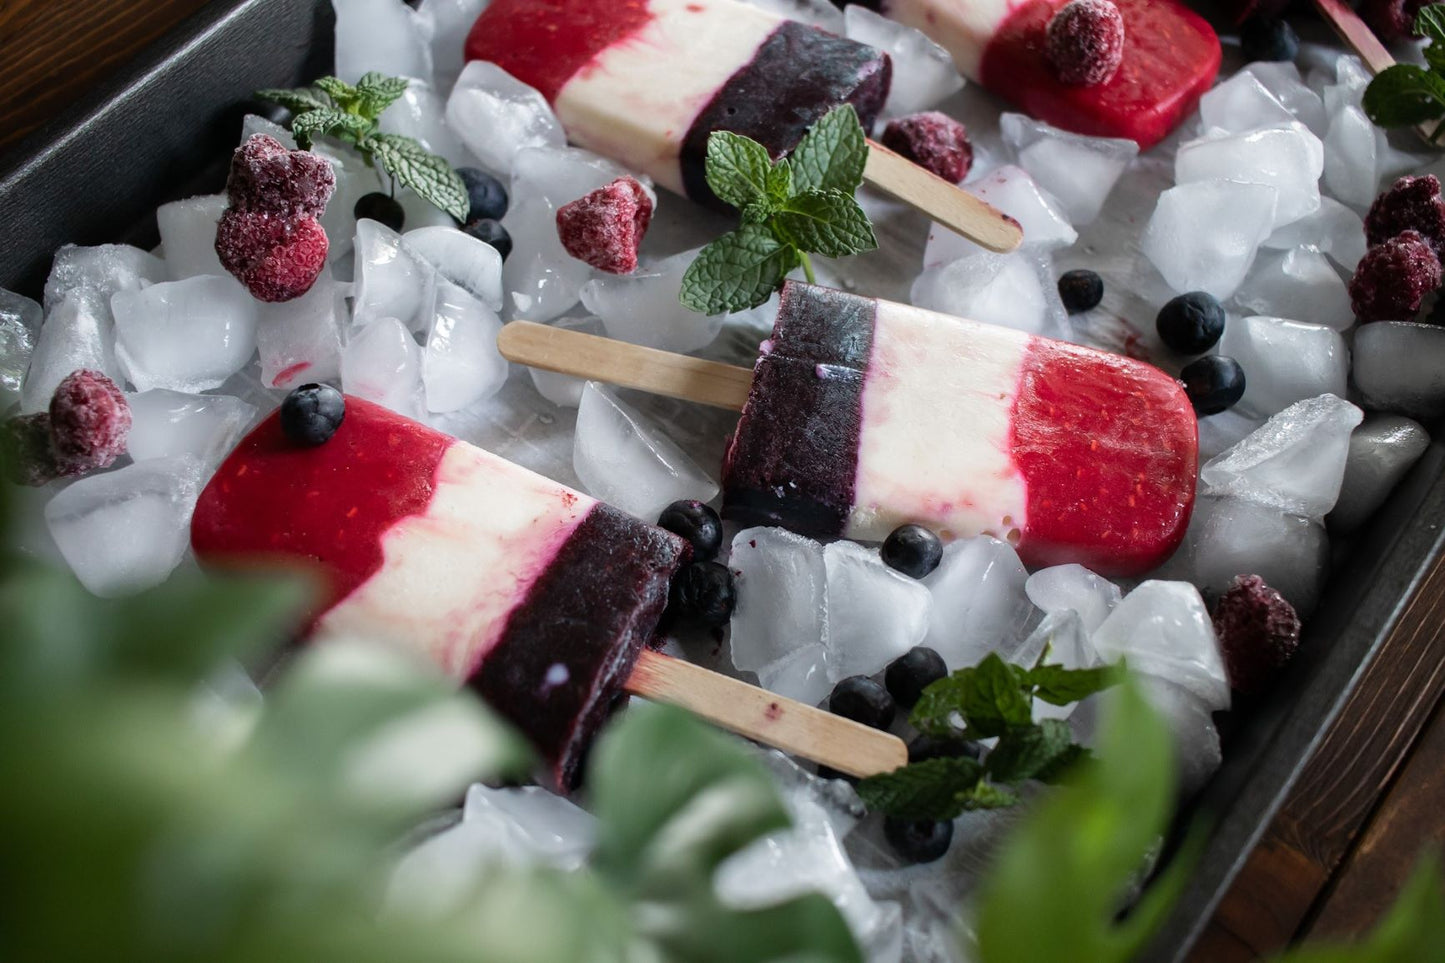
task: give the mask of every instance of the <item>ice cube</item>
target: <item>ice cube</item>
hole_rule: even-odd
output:
[[[529,367],[528,371],[537,390],[543,397],[560,407],[578,408],[587,382],[583,379],[547,371],[537,367]],[[551,326],[567,330],[575,330],[599,336],[605,332],[600,319],[589,317],[577,318],[559,318],[547,323]]]
[[[342,81],[355,84],[364,74],[375,71],[390,76],[426,79],[431,75],[430,50],[420,34],[414,12],[409,6],[396,0],[331,0],[336,13],[335,40],[335,73]]]
[[[1317,518],[1326,514],[1337,500],[1348,451],[1350,434],[1364,417],[1359,408],[1332,394],[1327,394],[1294,403],[1269,419],[1264,426],[1233,447],[1205,464],[1199,478],[1208,493],[1249,498],[1291,513]]]
[[[329,272],[324,270],[311,289],[302,297],[286,302],[260,305],[257,334],[262,379],[267,386],[287,390],[303,383],[334,380],[340,373],[342,319],[345,313],[343,289],[331,277]]]
[[[232,448],[246,429],[256,420],[258,408],[240,399],[224,395],[195,395],[161,389],[153,390],[127,396],[133,419],[127,440],[128,452],[137,462],[186,454],[194,456],[208,472],[212,471]]]
[[[363,219],[357,223],[355,238],[355,276],[353,321],[356,326],[364,326],[383,318],[396,318],[413,330],[424,330],[430,322],[436,271],[408,246],[404,246],[401,235],[375,220]]]
[[[591,313],[601,318],[607,333],[612,338],[662,350],[683,353],[706,347],[715,340],[726,316],[722,314],[707,316],[690,310],[679,301],[682,277],[701,249],[692,249],[643,266],[633,275],[599,274],[581,287],[581,302]]]
[[[294,135],[286,128],[264,117],[254,114],[248,114],[243,118],[241,135],[238,143],[243,144],[259,132],[275,139],[290,151],[298,148]]]
[[[1211,135],[1182,144],[1176,157],[1175,174],[1178,185],[1227,179],[1269,186],[1278,191],[1272,228],[1289,224],[1318,210],[1320,203],[1318,182],[1324,167],[1324,149],[1319,139],[1304,126],[1296,123],[1238,134]]]
[[[845,34],[845,20],[842,11],[826,0],[745,0],[750,5],[777,15],[783,18],[813,25],[834,34],[841,36]]]
[[[1321,197],[1321,208],[1313,214],[1277,230],[1264,242],[1264,246],[1275,249],[1288,250],[1303,246],[1314,246],[1348,271],[1353,271],[1366,250],[1366,237],[1361,216],[1331,197]]]
[[[441,277],[462,288],[495,312],[502,309],[502,259],[496,248],[454,227],[434,226],[408,231],[402,238],[403,246],[417,258],[437,271]]]
[[[1004,113],[999,121],[1003,137],[1017,158],[1017,164],[1031,175],[1038,184],[1058,201],[1070,223],[1080,227],[1095,220],[1118,180],[1138,154],[1138,144],[1128,139],[1088,137],[1064,131],[1018,113]]]
[[[563,148],[566,139],[559,121],[541,94],[491,62],[475,61],[465,67],[449,97],[445,112],[446,122],[484,167],[500,175],[515,175],[526,168],[518,164],[517,153],[526,148]]]
[[[1299,68],[1291,62],[1256,61],[1246,66],[1245,71],[1251,74],[1282,104],[1301,122],[1307,126],[1318,136],[1323,136],[1328,129],[1328,121],[1320,95],[1303,82]]]
[[[1211,709],[1227,709],[1230,703],[1229,685],[1210,616],[1198,589],[1185,581],[1147,580],[1127,594],[1092,635],[1092,641],[1102,660],[1112,663],[1124,659],[1134,671],[1156,675],[1191,691]]]
[[[91,592],[106,597],[131,594],[163,582],[180,562],[189,544],[189,521],[200,489],[203,466],[194,456],[181,455],[139,462],[118,470],[82,478],[56,495],[45,508],[45,518],[53,538],[79,580]]]
[[[489,0],[422,0],[416,7],[415,21],[420,35],[430,48],[437,90],[450,91],[465,66],[465,40],[471,28],[487,5]]]
[[[1428,420],[1445,413],[1445,328],[1432,324],[1386,321],[1362,325],[1356,333],[1353,346],[1353,380],[1363,396],[1363,404],[1368,409],[1396,412],[1422,420]]]
[[[422,373],[427,406],[430,411],[440,413],[459,410],[496,393],[506,381],[508,366],[497,349],[497,337],[502,325],[495,312],[460,287],[440,277],[436,285],[435,313],[422,362]]]
[[[1178,778],[1182,793],[1189,794],[1201,787],[1222,762],[1221,747],[1209,704],[1190,689],[1176,684],[1167,678],[1141,673],[1137,679],[1143,694],[1168,725],[1173,737]]]
[[[117,292],[135,290],[166,280],[168,276],[164,262],[150,253],[128,245],[112,244],[92,247],[65,246],[57,251],[44,291],[44,307],[48,314],[63,300],[83,297],[91,302],[108,322],[111,297]]]
[[[76,370],[84,368],[101,371],[118,382],[123,380],[113,349],[114,334],[108,310],[103,311],[87,297],[65,299],[48,312],[33,351],[21,386],[21,410],[28,413],[46,410],[56,388],[64,377]]]
[[[1047,664],[1057,664],[1072,669],[1088,668],[1097,665],[1100,661],[1079,614],[1072,609],[1065,608],[1047,614],[1039,625],[1006,660],[1021,666],[1033,666],[1042,658]],[[1079,704],[1073,703],[1063,706],[1057,706],[1036,697],[1033,701],[1033,716],[1036,721],[1044,719],[1069,719]]]
[[[1325,157],[1323,172],[1323,187],[1336,199],[1357,210],[1366,209],[1375,198],[1380,178],[1378,145],[1376,129],[1358,106],[1346,106],[1332,115],[1330,126],[1324,140]]]
[[[402,96],[385,110],[378,121],[383,132],[397,134],[415,139],[432,153],[441,156],[455,168],[475,165],[475,158],[446,122],[445,114],[447,97],[426,81],[412,79]]]
[[[617,397],[611,389],[590,381],[584,390],[578,412],[572,462],[579,479],[589,493],[613,506],[652,522],[669,503],[684,498],[708,501],[718,493],[719,485],[653,423]]]
[[[1237,303],[1260,314],[1290,317],[1344,331],[1355,325],[1355,317],[1346,285],[1324,254],[1311,247],[1298,247],[1284,252],[1268,251],[1258,258],[1234,298]]]
[[[1012,546],[987,536],[978,536],[946,544],[940,566],[922,581],[934,597],[929,628],[924,644],[941,654],[951,671],[977,664],[984,656],[1023,637],[1033,609],[1024,591],[1027,573]]]
[[[402,208],[404,216],[404,227],[415,230],[431,227],[441,227],[456,230],[457,221],[448,213],[407,187],[397,192],[396,199]]]
[[[39,304],[28,298],[0,288],[0,406],[8,407],[18,396],[35,348],[35,342],[43,321],[43,312]]]
[[[1309,324],[1277,317],[1255,316],[1229,320],[1219,344],[1219,354],[1236,359],[1245,373],[1245,392],[1239,404],[1245,410],[1266,416],[1276,414],[1292,404],[1324,394],[1345,396],[1349,364],[1349,352],[1343,337],[1337,331],[1319,324]]]
[[[1272,232],[1277,191],[1271,186],[1227,180],[1212,180],[1184,184],[1163,192],[1140,241],[1141,249],[1175,292],[1203,290],[1223,300],[1233,294],[1245,277],[1261,242]]]
[[[920,581],[910,578],[883,564],[877,551],[847,540],[829,544],[824,553],[827,583],[828,667],[833,681],[856,675],[872,675],[884,669],[889,663],[923,641],[929,629],[932,601],[929,591]]]
[[[1419,423],[1399,415],[1377,414],[1368,417],[1352,432],[1340,496],[1327,519],[1331,531],[1349,532],[1357,529],[1379,508],[1412,465],[1423,455],[1430,443],[1430,436]]]
[[[813,644],[825,646],[828,632],[826,609],[826,573],[823,548],[819,543],[780,528],[759,527],[741,530],[733,539],[728,564],[734,575],[737,600],[730,627],[731,659],[737,670],[758,671]]]
[[[217,387],[246,364],[255,350],[260,305],[241,284],[231,277],[199,276],[184,280],[157,284],[139,291],[121,291],[111,300],[116,322],[116,355],[131,383],[140,391],[159,388],[196,392]]]
[[[1265,417],[1246,413],[1236,406],[1223,412],[1199,418],[1199,459],[1203,462],[1231,447],[1256,430],[1263,424]]]
[[[353,251],[353,241],[358,229],[355,207],[360,199],[367,194],[389,191],[389,186],[382,184],[375,168],[368,166],[350,150],[331,155],[325,142],[314,145],[313,151],[327,157],[331,161],[336,178],[336,188],[319,220],[329,239],[328,261],[333,264],[343,259]],[[410,195],[410,191],[401,191],[400,199]]]
[[[1059,336],[1065,323],[1062,306],[1058,301],[1057,289],[1043,261],[1036,261],[1027,251],[1004,255],[982,252],[925,270],[913,283],[909,299],[916,306],[978,321],[1013,328],[1032,334]]]
[[[1050,614],[1062,611],[1073,611],[1078,614],[1086,631],[1093,632],[1106,617],[1122,597],[1119,587],[1103,577],[1078,564],[1063,564],[1042,569],[1029,576],[1025,584],[1025,592],[1032,603],[1041,610]]]
[[[1024,231],[1024,243],[1046,251],[1071,246],[1079,236],[1054,200],[1042,192],[1031,176],[1018,166],[1006,165],[967,183],[966,190],[1016,219]],[[925,266],[942,263],[984,250],[960,235],[936,224],[931,225],[924,260]]]
[[[587,151],[575,149],[528,148],[519,153],[511,191],[512,204],[503,222],[513,239],[514,249],[504,265],[504,289],[511,298],[507,316],[543,322],[561,314],[577,302],[582,285],[592,276],[592,268],[584,262],[573,258],[562,248],[556,228],[556,209],[629,173],[624,168]]]
[[[226,275],[215,248],[218,223],[229,203],[225,194],[199,196],[162,205],[156,213],[168,277],[173,281],[200,275]]]
[[[1213,129],[1232,134],[1248,132],[1263,128],[1289,125],[1296,120],[1294,114],[1279,101],[1254,73],[1242,71],[1204,94],[1199,103],[1201,123],[1206,130]]]
[[[828,650],[820,643],[810,643],[758,668],[757,673],[761,687],[776,694],[810,705],[817,705],[827,698],[833,686],[828,674]]]
[[[343,387],[346,392],[376,403],[411,418],[421,418],[425,408],[421,375],[421,349],[409,330],[397,318],[382,318],[353,331],[342,353],[341,374]]]
[[[893,67],[892,79],[884,109],[886,116],[897,117],[930,109],[963,88],[963,80],[947,51],[914,28],[886,18],[859,4],[851,4],[843,10],[844,33],[850,39],[869,45],[890,55]]]

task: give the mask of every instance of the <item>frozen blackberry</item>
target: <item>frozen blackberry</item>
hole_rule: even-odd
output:
[[[1365,219],[1366,238],[1371,247],[1379,245],[1407,231],[1418,232],[1438,255],[1445,249],[1445,201],[1442,197],[1441,184],[1435,175],[1400,177],[1391,187],[1376,198]]]
[[[951,183],[958,183],[967,176],[973,161],[973,151],[965,125],[938,110],[912,114],[889,121],[880,139],[884,146]]]
[[[1415,318],[1426,295],[1440,287],[1442,279],[1441,262],[1428,242],[1417,231],[1408,230],[1370,249],[1358,265],[1349,286],[1352,308],[1361,323],[1385,320],[1409,321]]]
[[[1266,688],[1297,650],[1301,631],[1301,623],[1292,605],[1277,591],[1269,586],[1257,575],[1242,575],[1236,577],[1218,601],[1213,616],[1213,623],[1221,648],[1229,681],[1234,688],[1247,693],[1257,693]]]

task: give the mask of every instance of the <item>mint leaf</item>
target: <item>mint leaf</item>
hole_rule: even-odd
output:
[[[950,719],[954,713],[961,714],[970,737],[983,738],[1001,736],[1012,726],[1032,725],[1032,701],[1023,681],[1027,670],[1006,663],[996,654],[990,654],[976,667],[962,669],[926,688],[910,717],[915,729],[937,735],[958,734]]]
[[[1417,14],[1413,29],[1414,35],[1428,39],[1430,43],[1424,48],[1423,54],[1428,64],[1437,72],[1445,70],[1445,4],[1431,4],[1421,8]]]
[[[323,108],[306,112],[293,118],[292,131],[300,148],[308,150],[317,136],[331,136],[355,144],[372,130],[372,123],[361,117],[333,108]]]
[[[851,194],[834,190],[806,192],[789,198],[774,216],[777,225],[793,243],[803,250],[831,257],[840,257],[876,249],[877,242],[868,218]]]
[[[409,82],[408,78],[390,77],[378,72],[369,72],[362,77],[356,87],[358,112],[369,119],[376,121],[384,110],[401,97],[408,90]]]
[[[376,133],[357,146],[374,154],[382,167],[424,200],[462,222],[466,220],[470,206],[469,195],[461,178],[445,159],[431,153],[415,140],[401,135]]]
[[[745,224],[737,230],[709,243],[688,268],[682,279],[680,301],[691,310],[708,315],[754,307],[766,301],[788,273],[800,262],[797,251],[779,241],[764,224]]]
[[[1047,771],[1058,764],[1063,757],[1068,756],[1072,759],[1072,734],[1067,722],[1051,718],[1036,725],[1015,729],[1002,736],[996,746],[987,756],[986,769],[992,779],[1005,783],[1014,783],[1036,778],[1039,773]]]
[[[986,779],[981,779],[971,792],[967,793],[963,801],[966,811],[1008,808],[1016,804],[1019,798],[1017,794],[1008,788],[993,784]]]
[[[325,76],[315,81],[314,86],[327,94],[341,110],[350,112],[359,100],[359,95],[356,88],[334,76]]]
[[[708,138],[705,165],[707,184],[720,199],[741,211],[758,202],[770,200],[769,181],[772,161],[766,149],[755,140],[727,131],[714,131]]]
[[[766,191],[767,199],[775,210],[782,206],[793,194],[793,175],[791,166],[784,160],[780,160],[772,165],[768,172],[766,183]]]
[[[1037,686],[1033,695],[1053,705],[1062,706],[1072,704],[1119,683],[1124,675],[1121,666],[1108,665],[1085,669],[1069,669],[1058,665],[1046,664],[1029,669],[1024,679],[1027,685]]]
[[[258,99],[275,103],[298,115],[314,110],[330,109],[333,105],[308,88],[296,89],[263,89],[255,91],[254,96]]]
[[[897,770],[863,779],[856,785],[859,795],[869,809],[908,819],[929,820],[942,820],[955,818],[968,809],[984,769],[978,761],[965,757],[931,759],[905,766]]]
[[[830,111],[809,130],[789,157],[789,163],[792,168],[794,189],[799,192],[835,190],[852,194],[861,184],[868,151],[865,135],[855,109],[851,104],[845,104]]]
[[[1411,64],[1396,64],[1379,73],[1366,88],[1363,98],[1363,109],[1372,122],[1382,127],[1410,126],[1445,116],[1445,78],[1424,68]]]

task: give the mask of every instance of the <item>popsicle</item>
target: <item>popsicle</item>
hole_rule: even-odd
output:
[[[918,28],[950,53],[959,72],[1035,117],[1061,128],[1086,135],[1134,139],[1144,150],[1158,142],[1193,111],[1200,97],[1211,87],[1221,62],[1221,44],[1207,21],[1175,0],[1113,0],[1124,20],[1124,44],[1122,64],[1110,80],[1093,86],[1069,86],[1058,80],[1046,59],[1044,36],[1049,20],[1068,0],[863,0],[864,4],[897,21]]]
[[[555,110],[571,141],[649,175],[659,184],[699,202],[729,211],[707,185],[704,168],[708,136],[717,129],[738,132],[762,143],[775,158],[792,149],[809,127],[835,106],[853,104],[866,130],[870,129],[890,90],[891,64],[886,53],[734,0],[493,0],[476,21],[466,41],[466,59],[491,61],[542,93]],[[871,144],[866,178],[993,250],[1012,250],[1022,238],[1016,223],[993,208],[876,144]]]
[[[471,688],[530,738],[560,789],[573,787],[590,739],[624,689],[682,705],[763,741],[851,770],[884,771],[906,762],[906,750],[897,739],[698,668],[643,651],[666,605],[670,579],[688,555],[684,540],[505,460],[361,399],[346,398],[346,415],[332,439],[314,448],[290,442],[274,413],[242,441],[203,490],[192,520],[192,545],[207,565],[245,564],[272,559],[305,560],[318,571],[327,588],[312,622],[316,631],[379,637],[420,651]]]
[[[1078,562],[1107,575],[1141,574],[1163,562],[1181,542],[1193,508],[1197,464],[1197,421],[1179,382],[1144,362],[895,303],[789,281],[784,287],[775,326],[752,371],[643,349],[573,332],[515,323],[504,328],[498,345],[511,360],[743,410],[723,463],[724,515],[742,525],[781,525],[811,535],[880,540],[903,522],[920,522],[947,539],[986,533],[1013,543],[1029,566]]]

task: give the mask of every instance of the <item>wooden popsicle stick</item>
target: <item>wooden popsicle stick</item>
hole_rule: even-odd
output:
[[[992,251],[1006,253],[1015,249],[1023,242],[1023,231],[1017,221],[968,192],[870,139],[864,177],[866,181],[900,200],[944,226]]]
[[[1396,64],[1394,57],[1352,7],[1343,0],[1313,0],[1318,12],[1352,51],[1358,56],[1374,76]],[[1432,144],[1439,123],[1424,123],[1415,128],[1421,137]]]
[[[575,331],[524,321],[516,321],[506,324],[498,335],[498,349],[507,360],[553,372],[601,381],[671,397],[736,410],[744,408],[753,376],[750,369],[694,358]]]
[[[637,695],[678,706],[740,735],[860,778],[892,771],[908,763],[907,748],[900,738],[687,662],[645,649],[624,688]]]

